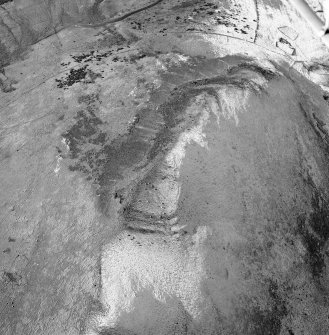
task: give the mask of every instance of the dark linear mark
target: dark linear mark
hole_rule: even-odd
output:
[[[326,268],[327,246],[329,239],[329,203],[315,184],[311,177],[308,173],[304,180],[311,188],[313,193],[312,200],[312,210],[309,215],[301,214],[297,219],[297,232],[301,237],[303,243],[307,251],[306,257],[306,261],[309,267],[315,282],[321,286],[321,279],[324,269]],[[329,159],[329,136],[327,131],[322,127],[326,124],[317,117],[315,113],[311,113],[306,110],[306,108],[301,102],[299,106],[304,116],[317,137],[318,145]]]
[[[256,17],[257,15],[256,22],[257,20],[256,25],[256,27],[254,41],[252,42],[256,43],[258,36],[259,26],[259,22],[260,18],[258,4],[258,0],[254,0],[256,12]]]
[[[117,18],[111,19],[105,22],[96,24],[93,25],[80,23],[81,24],[75,24],[75,26],[93,28],[100,27],[111,23],[115,23],[123,20],[137,13],[144,11],[157,5],[163,1],[165,0],[157,0],[157,1],[151,4],[136,10],[123,15]],[[68,27],[64,26],[58,28],[52,27],[54,31],[55,32],[37,41],[41,41],[47,38],[52,35],[56,35],[61,31],[67,28]],[[12,0],[0,0],[3,3],[14,1]]]
[[[267,80],[271,80],[275,78],[277,76],[276,73],[268,69],[263,68],[257,65],[248,63],[242,63],[238,65],[228,69],[228,73],[234,75],[232,74],[236,74],[240,69],[244,69],[251,70],[261,75]]]
[[[326,265],[325,258],[326,246],[329,239],[329,216],[328,203],[320,196],[315,189],[314,192],[312,203],[313,210],[309,216],[301,215],[297,218],[297,229],[307,250],[307,263],[309,264],[313,277],[316,281],[320,280]]]
[[[140,233],[145,235],[147,234],[151,235],[157,233],[155,234],[163,233],[165,232],[160,231],[157,229],[148,229],[141,227],[136,227],[128,225],[127,228],[126,226],[127,231],[131,231]]]
[[[94,24],[78,24],[78,26],[91,28],[100,27],[111,23],[115,23],[123,20],[127,18],[140,12],[144,11],[157,5],[163,1],[164,0],[158,0],[151,4],[136,10],[123,15],[117,18],[111,19],[102,23]]]
[[[252,302],[248,310],[242,309],[242,313],[241,318],[245,318],[244,333],[246,335],[280,335],[282,328],[282,323],[284,319],[289,313],[287,304],[283,297],[281,292],[284,292],[284,289],[280,288],[277,282],[271,279],[267,279],[268,283],[267,284],[268,292],[267,305],[265,308],[257,305],[254,307]]]
[[[304,116],[318,137],[319,142],[319,147],[325,152],[328,157],[329,155],[329,136],[328,132],[324,127],[326,124],[321,120],[317,117],[315,113],[310,114],[307,110],[306,112],[306,107],[301,103],[299,103],[299,106]]]
[[[83,81],[86,77],[87,73],[87,65],[84,65],[86,66],[76,69],[71,69],[64,79],[55,79],[58,88],[64,88],[64,89],[71,86],[76,83]]]

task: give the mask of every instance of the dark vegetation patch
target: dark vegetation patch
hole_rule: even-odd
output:
[[[152,228],[152,226],[151,226],[147,228],[144,228],[140,226],[138,226],[138,224],[135,226],[134,226],[127,224],[129,225],[125,228],[129,231],[132,231],[136,233],[137,232],[143,234],[157,234],[163,232],[158,230],[154,223]]]
[[[140,60],[152,54],[143,53],[131,54],[129,56],[121,55],[119,52],[125,48],[119,47],[115,50],[119,53],[113,53],[116,52],[112,50],[107,52],[100,53],[93,50],[88,53],[84,53],[77,55],[71,56],[75,62],[86,65],[78,68],[71,68],[67,74],[63,78],[59,79],[55,79],[58,88],[62,88],[67,89],[72,86],[76,83],[84,82],[85,83],[94,83],[95,79],[99,77],[104,78],[100,73],[97,73],[89,69],[88,62],[96,62],[113,55],[112,62],[117,63],[117,62],[126,63],[134,63],[139,60]],[[65,67],[71,63],[69,62],[60,64]]]
[[[78,83],[84,80],[87,74],[87,66],[84,66],[84,67],[76,69],[71,69],[67,76],[62,79],[56,79],[54,80],[58,83],[57,86],[59,88],[67,88],[71,86],[76,83]]]
[[[328,72],[329,70],[329,65],[321,63],[315,62],[311,64],[312,65],[306,66],[306,67],[309,72],[317,71],[318,70],[322,70],[326,72]]]
[[[194,7],[189,14],[193,16],[198,21],[202,22],[202,19],[210,18],[213,26],[222,25],[226,27],[234,28],[235,31],[244,34],[248,34],[249,30],[251,29],[249,24],[246,23],[247,18],[243,18],[239,20],[240,8],[234,5],[232,6],[232,10],[229,11],[219,7],[216,3],[212,2],[199,2],[190,1],[174,7],[178,9],[185,9],[190,7]],[[187,27],[186,31],[193,30],[197,29],[193,27]],[[184,23],[189,23],[188,17],[184,18]],[[206,29],[209,31],[209,28]]]
[[[102,58],[101,56],[97,56],[100,58],[95,57],[95,51],[93,50],[88,53],[83,53],[79,55],[70,56],[75,60],[75,61],[79,63],[88,61],[96,59],[97,60],[101,60]],[[106,57],[108,54],[110,53],[106,53]]]
[[[14,86],[12,85],[17,83],[17,81],[9,79],[6,75],[5,73],[5,69],[2,67],[0,62],[0,75],[1,73],[0,82],[0,91],[5,92],[3,93],[8,93],[13,91],[17,89],[13,87]],[[1,54],[1,48],[0,49],[0,56]],[[1,47],[1,44],[0,46]]]
[[[145,58],[147,55],[144,53],[137,53],[139,54],[131,55],[129,57],[130,62],[134,63],[135,62],[138,60]]]
[[[9,2],[12,2],[14,0],[0,0],[0,5],[2,5]]]
[[[242,89],[249,89],[255,93],[262,90],[262,87],[260,86],[255,82],[251,80],[244,78],[229,78],[221,76],[217,77],[209,78],[191,82],[190,85],[193,86],[197,87],[209,85],[220,85],[233,86]]]
[[[57,87],[66,89],[76,83],[82,82],[89,83],[93,83],[96,78],[99,77],[104,78],[100,73],[96,73],[89,68],[89,63],[96,63],[108,58],[113,55],[112,62],[131,62],[128,57],[119,54],[122,52],[129,51],[130,47],[127,42],[128,42],[123,36],[114,30],[108,29],[109,34],[106,35],[107,43],[112,46],[109,50],[101,52],[97,50],[91,50],[88,52],[75,55],[70,55],[73,61],[82,65],[84,65],[78,68],[71,68],[68,73],[65,74],[64,78],[56,79],[55,80],[57,83]],[[65,67],[72,63],[70,62],[62,62],[61,66]]]
[[[4,73],[4,67],[10,64],[12,54],[11,56],[10,52],[6,49],[8,48],[0,41],[0,72],[3,73]]]
[[[107,134],[104,130],[106,126],[95,114],[98,108],[97,101],[98,97],[94,96],[91,97],[87,96],[81,101],[87,105],[86,109],[79,111],[75,119],[75,124],[62,135],[70,147],[70,158],[74,160],[73,164],[69,167],[73,171],[81,171],[87,175],[87,179],[91,181],[96,185],[102,211],[106,212],[107,206],[110,201],[112,186],[116,180],[122,179],[125,169],[136,166],[141,163],[145,155],[152,145],[152,140],[153,134],[147,134],[140,129],[136,128],[132,128],[129,133],[120,137],[113,141],[109,141]],[[143,110],[140,114],[138,123],[142,125],[146,123],[148,127],[152,127],[156,128],[158,125],[158,118],[152,121],[153,110]],[[123,201],[125,195],[117,193],[113,195]]]
[[[100,11],[99,5],[105,0],[95,0],[93,4],[89,9],[88,7],[87,13],[88,11],[88,16],[92,18],[94,22],[96,19],[101,20],[99,19],[104,19],[104,17],[101,10]]]
[[[243,315],[240,316],[244,320],[243,325],[244,334],[249,335],[278,335],[281,333],[282,323],[283,319],[288,315],[288,309],[286,303],[282,297],[280,292],[279,285],[274,281],[271,278],[268,282],[268,291],[267,306],[265,309],[257,306],[252,307],[252,303],[248,310],[243,310]]]
[[[20,284],[21,276],[15,272],[10,272],[4,271],[3,273],[3,277],[6,282],[11,283],[18,285]]]
[[[298,231],[302,238],[302,240],[307,251],[306,260],[309,266],[314,279],[319,280],[321,277],[326,266],[325,258],[328,252],[327,244],[329,237],[329,210],[328,203],[322,199],[322,198],[316,191],[312,200],[312,211],[309,216],[303,215],[299,215],[297,222]]]
[[[164,36],[167,36],[167,29],[168,27],[182,30],[188,32],[198,31],[201,32],[214,32],[218,25],[233,28],[237,33],[245,35],[250,32],[254,32],[254,28],[251,28],[251,24],[255,25],[256,20],[249,24],[247,18],[241,18],[241,7],[235,4],[231,4],[229,9],[225,9],[225,4],[219,4],[212,1],[192,1],[183,2],[172,7],[170,7],[170,11],[154,13],[154,12],[147,16],[138,16],[130,19],[130,28],[132,29],[148,31],[157,27],[155,33],[158,33]],[[207,25],[203,23],[205,19],[209,19]]]
[[[4,81],[1,78],[0,81],[0,91],[2,91],[4,93],[9,93],[16,90],[12,85],[11,81],[8,79]]]
[[[124,196],[123,193],[120,192],[120,191],[116,191],[118,192],[115,192],[114,197],[114,199],[119,199],[119,203],[122,204],[124,200]]]
[[[244,89],[258,90],[251,80],[224,75],[211,78],[192,81],[181,85],[170,92],[168,88],[167,98],[163,98],[161,103],[157,100],[138,112],[127,133],[111,141],[106,131],[106,126],[97,115],[99,104],[97,96],[85,96],[80,98],[79,102],[87,106],[78,112],[74,124],[62,135],[70,149],[70,157],[73,161],[70,167],[71,171],[80,171],[86,174],[88,179],[96,186],[101,211],[105,214],[111,199],[116,198],[124,205],[125,217],[140,216],[129,204],[129,199],[125,198],[124,192],[115,191],[113,187],[117,180],[123,179],[127,171],[131,171],[144,168],[150,162],[160,158],[165,155],[171,145],[175,142],[182,131],[193,126],[198,120],[198,116],[188,115],[186,109],[192,99],[201,93],[206,93],[217,98],[216,86],[229,85]],[[151,218],[152,220],[156,219],[162,221],[167,218]],[[150,96],[158,94],[156,89]],[[141,217],[142,221],[146,221],[146,217]]]
[[[266,311],[258,309],[254,309],[253,312],[248,319],[250,323],[246,334],[255,335],[279,335],[281,331],[281,324],[283,315],[281,311],[275,310],[270,311]]]
[[[181,116],[184,111],[189,103],[192,97],[200,93],[200,90],[196,91],[189,87],[189,85],[185,85],[172,92],[170,99],[159,108],[159,112],[161,113],[163,119],[164,125],[158,133],[155,139],[152,147],[148,153],[148,159],[151,160],[155,158],[159,153],[165,154],[166,151],[169,144],[175,141],[178,132],[176,127],[181,126],[184,122],[182,130],[190,123],[196,120],[186,120]]]
[[[60,88],[68,89],[68,87],[72,86],[76,83],[84,82],[85,83],[94,83],[96,78],[101,77],[103,78],[101,74],[95,72],[89,69],[87,65],[84,66],[76,69],[72,68],[69,72],[64,78],[60,79],[54,79],[57,83],[57,87]]]
[[[228,71],[229,74],[233,75],[237,73],[241,70],[246,69],[252,71],[261,75],[267,80],[269,81],[273,79],[277,76],[276,73],[270,70],[259,66],[254,64],[246,63],[242,63],[238,65],[230,68]]]
[[[70,148],[70,157],[73,159],[78,158],[82,151],[84,147],[90,144],[98,144],[103,143],[107,135],[99,130],[99,126],[104,123],[95,115],[95,107],[97,96],[89,96],[90,102],[87,106],[86,110],[80,110],[75,118],[75,124],[67,131],[62,135],[68,144]],[[71,167],[71,170],[81,170],[83,167],[78,165]]]
[[[156,54],[139,52],[135,54],[129,54],[129,56],[124,55],[119,53],[126,48],[120,47],[119,47],[115,50],[111,50],[107,52],[100,53],[93,50],[88,53],[85,53],[78,55],[71,56],[76,62],[81,63],[85,63],[97,61],[101,61],[104,58],[108,58],[108,57],[113,55],[112,61],[114,62],[118,62],[135,63],[135,62],[148,56],[156,56]]]
[[[275,281],[271,280],[269,282],[269,296],[270,294],[272,308],[271,309],[271,316],[270,321],[271,327],[273,331],[272,335],[280,334],[282,323],[283,318],[287,316],[288,314],[287,304],[280,293],[279,286]],[[269,334],[271,334],[270,331]]]

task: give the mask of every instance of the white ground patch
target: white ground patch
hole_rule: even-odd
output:
[[[56,166],[54,170],[54,173],[57,175],[60,170],[61,167],[60,164],[63,159],[64,158],[60,155],[57,155],[56,158],[57,158],[56,162]]]
[[[175,212],[177,208],[177,203],[179,198],[181,185],[178,181],[180,173],[180,169],[184,159],[186,152],[186,146],[192,142],[198,143],[202,147],[207,148],[207,143],[205,140],[206,136],[203,132],[203,129],[209,118],[209,114],[207,110],[203,109],[198,125],[182,133],[179,138],[176,145],[168,154],[165,159],[165,167],[166,165],[165,175],[169,177],[159,184],[158,185],[159,189],[165,191],[163,192],[159,191],[164,195],[163,198],[168,197],[167,203],[172,205],[170,209],[167,213],[171,214]],[[196,106],[198,106],[198,101],[196,101]],[[200,101],[200,98],[196,99]]]
[[[161,236],[151,236],[133,233],[134,239],[132,240],[130,234],[126,232],[118,236],[116,240],[106,246],[102,259],[102,302],[105,307],[105,314],[94,318],[98,328],[105,327],[114,327],[121,326],[135,331],[140,334],[147,330],[153,329],[158,334],[167,334],[167,328],[180,312],[180,305],[196,320],[207,311],[207,304],[200,289],[200,284],[205,277],[203,248],[208,234],[207,227],[199,227],[197,233],[191,238],[190,243],[179,241],[172,237],[166,240]],[[164,304],[159,311],[158,303]],[[93,334],[92,330],[87,334]]]
[[[200,284],[206,275],[203,266],[203,246],[208,234],[206,226],[200,226],[192,237],[190,241],[179,241],[173,236],[165,239],[160,235],[145,235],[137,233],[122,233],[110,244],[105,247],[102,258],[102,302],[106,309],[104,315],[94,318],[98,328],[123,326],[127,329],[136,330],[140,333],[154,327],[150,323],[157,327],[156,334],[167,334],[167,328],[171,323],[168,319],[175,319],[180,312],[180,303],[185,311],[196,320],[207,311],[207,303],[200,289]],[[209,118],[209,110],[203,108],[197,125],[182,133],[173,149],[169,152],[165,159],[165,168],[161,171],[167,177],[156,184],[157,192],[152,194],[153,202],[148,203],[149,209],[153,212],[159,211],[159,203],[164,204],[166,214],[174,214],[177,208],[181,186],[178,180],[188,144],[194,142],[206,149],[207,145],[203,129]],[[200,105],[204,107],[204,97],[200,96],[187,110],[188,114],[196,115],[200,114]],[[165,305],[162,312],[156,311],[158,302]],[[172,227],[173,231],[179,231],[183,227]],[[148,320],[150,312],[154,321]],[[140,298],[142,305],[138,306]],[[172,224],[177,221],[174,217]],[[93,334],[92,330],[87,334]]]

